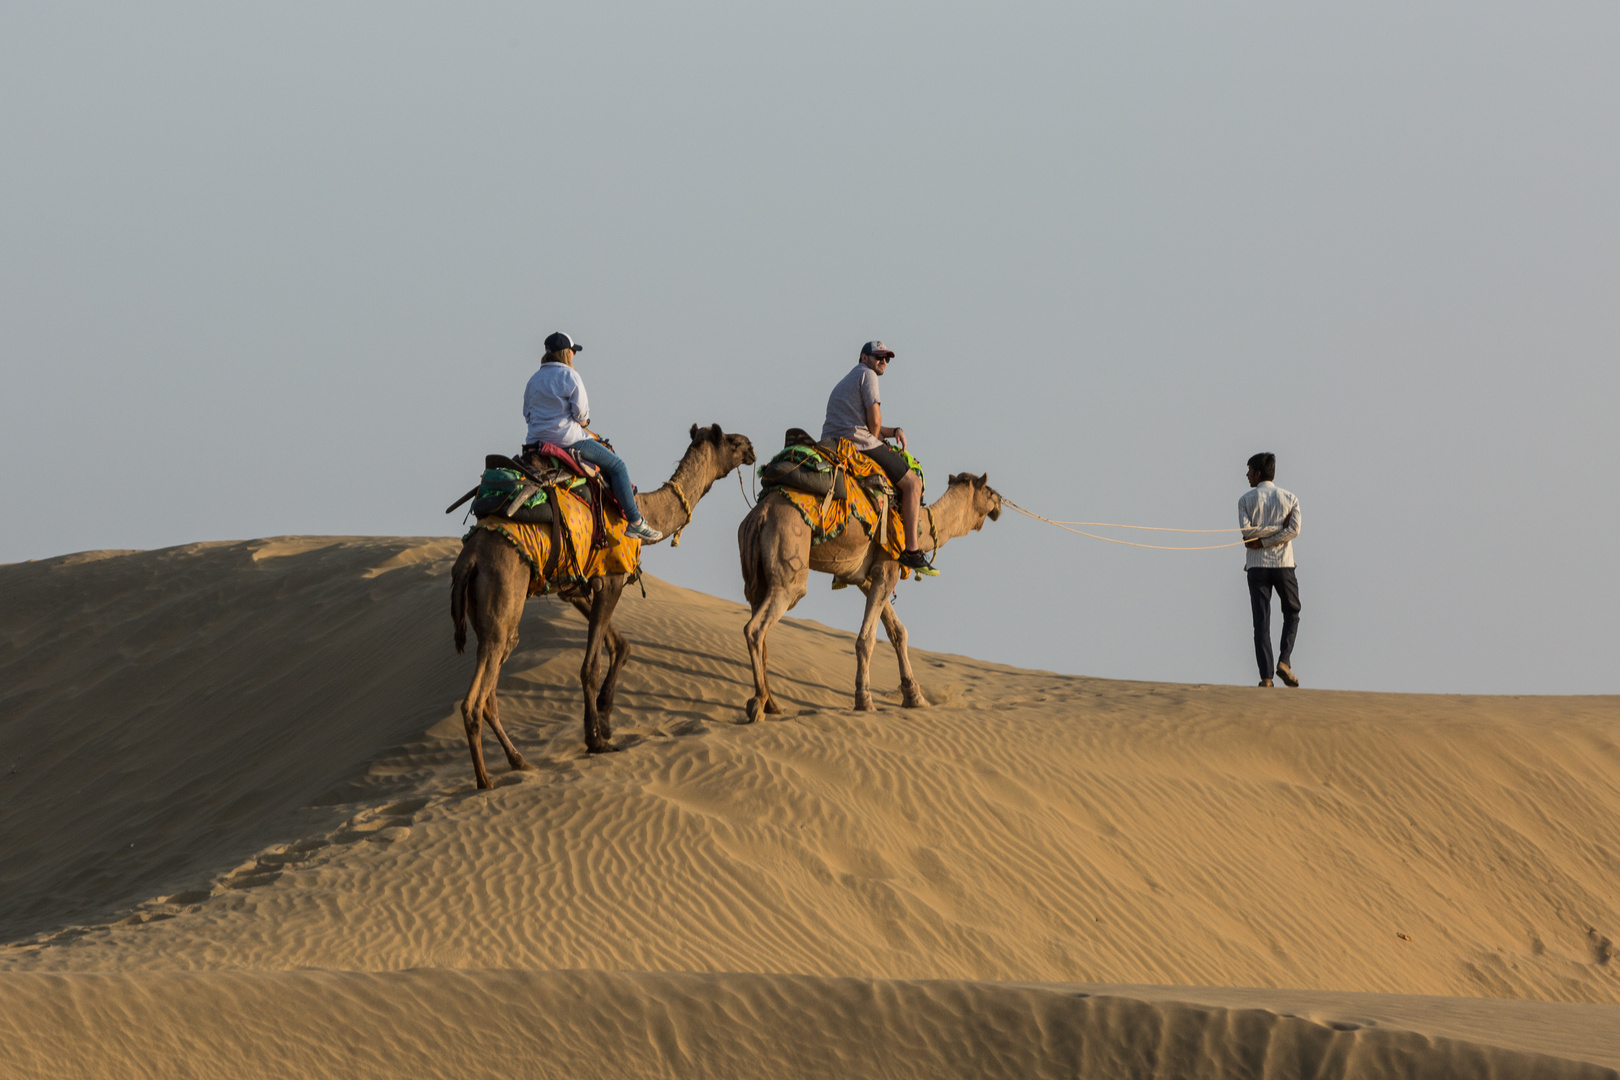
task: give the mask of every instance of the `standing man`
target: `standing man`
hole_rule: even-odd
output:
[[[1273,453],[1257,453],[1248,460],[1247,476],[1251,489],[1239,498],[1239,519],[1246,550],[1246,567],[1253,619],[1255,652],[1259,670],[1261,687],[1273,687],[1273,672],[1292,688],[1300,685],[1289,664],[1299,621],[1300,604],[1291,543],[1301,532],[1301,513],[1297,496],[1274,485],[1276,459]],[[1281,642],[1274,669],[1269,627],[1272,588],[1277,590],[1283,615]]]
[[[858,363],[833,389],[828,402],[821,439],[825,443],[837,438],[848,438],[867,456],[877,463],[898,492],[904,527],[904,550],[898,562],[920,576],[936,576],[939,572],[930,566],[918,543],[918,526],[923,484],[904,455],[884,443],[884,439],[895,438],[902,450],[907,448],[906,436],[900,427],[883,427],[878,380],[896,354],[880,341],[870,341],[863,346]]]

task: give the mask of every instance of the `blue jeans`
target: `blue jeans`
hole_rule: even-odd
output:
[[[600,468],[607,480],[612,492],[628,522],[633,524],[641,520],[640,514],[627,466],[616,454],[601,442],[588,438],[567,447],[575,456]]]

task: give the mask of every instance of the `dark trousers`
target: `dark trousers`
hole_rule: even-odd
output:
[[[1285,663],[1290,660],[1299,622],[1300,603],[1295,568],[1248,568],[1247,575],[1253,620],[1255,652],[1261,680],[1273,679],[1274,665],[1270,634],[1271,593],[1274,587],[1277,591],[1283,616],[1281,639],[1277,660]]]

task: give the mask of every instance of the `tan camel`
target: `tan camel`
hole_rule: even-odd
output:
[[[855,521],[836,539],[812,547],[810,526],[786,498],[774,492],[763,496],[739,527],[739,545],[746,596],[753,610],[744,630],[754,674],[755,694],[747,703],[747,722],[755,722],[762,713],[782,713],[768,689],[766,638],[771,627],[806,594],[809,570],[832,573],[836,582],[858,585],[866,596],[865,615],[856,642],[855,709],[874,710],[869,683],[870,660],[879,617],[898,658],[904,707],[924,707],[929,704],[917,684],[907,653],[907,631],[894,612],[889,598],[899,579],[899,562],[886,554]],[[999,519],[1002,497],[987,485],[987,476],[951,475],[946,492],[926,510],[919,532],[924,551],[936,550],[951,539],[981,529],[986,519]]]
[[[497,713],[496,686],[501,667],[518,644],[518,632],[531,572],[510,541],[481,528],[467,540],[452,570],[452,614],[457,652],[463,651],[466,638],[465,618],[469,613],[478,640],[475,672],[461,708],[478,787],[490,788],[481,746],[481,720],[487,720],[514,771],[532,769],[506,734]],[[580,676],[584,697],[584,736],[589,753],[617,750],[611,742],[610,720],[617,677],[629,654],[629,642],[612,626],[612,615],[628,578],[623,573],[594,576],[585,587],[566,587],[558,593],[587,617],[589,629]],[[756,460],[751,442],[743,435],[724,433],[718,424],[704,429],[694,425],[690,432],[691,442],[670,481],[655,491],[638,495],[638,506],[648,523],[668,536],[691,521],[691,510],[717,480]],[[600,658],[604,645],[610,654],[605,678],[600,671]]]

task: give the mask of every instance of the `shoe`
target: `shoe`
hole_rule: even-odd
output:
[[[901,566],[909,569],[919,576],[938,576],[939,571],[930,565],[921,550],[910,550],[902,553],[898,561]]]
[[[1263,679],[1258,684],[1259,687],[1273,687],[1274,683],[1272,679]]]
[[[634,538],[646,543],[656,542],[664,538],[664,534],[648,525],[643,518],[642,519],[626,525],[625,532],[626,536]]]
[[[1279,662],[1276,666],[1276,673],[1288,687],[1296,687],[1300,686],[1300,682],[1291,669],[1288,662]]]

